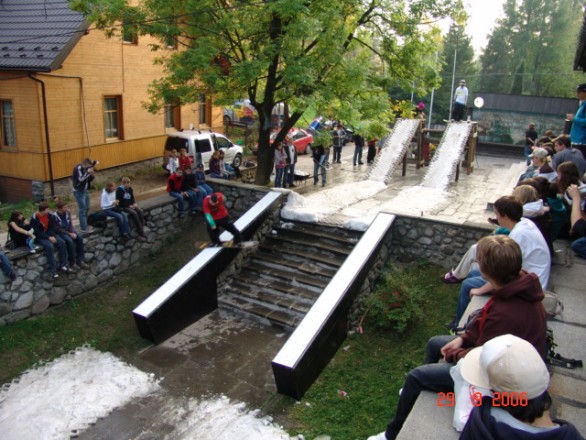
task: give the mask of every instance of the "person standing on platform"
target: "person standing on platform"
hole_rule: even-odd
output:
[[[461,121],[465,117],[468,95],[468,91],[465,80],[461,80],[459,86],[456,90],[454,95],[454,99],[453,120],[457,121]]]
[[[581,152],[585,158],[586,156],[586,83],[583,83],[577,86],[576,93],[578,100],[579,98],[580,104],[575,116],[574,114],[567,114],[567,119],[573,123],[570,132],[570,137],[572,146]]]
[[[90,206],[90,201],[89,190],[91,183],[94,179],[96,162],[92,162],[88,157],[79,164],[74,167],[72,175],[73,187],[73,193],[78,206],[78,216],[82,233],[90,233],[93,228],[87,224],[88,213]]]

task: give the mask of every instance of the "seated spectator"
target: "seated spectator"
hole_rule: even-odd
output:
[[[461,371],[462,377],[473,386],[489,389],[499,394],[494,397],[484,397],[481,404],[473,409],[460,437],[461,440],[498,439],[584,439],[575,427],[566,421],[556,419],[552,420],[549,413],[552,401],[548,391],[550,375],[541,355],[529,342],[513,335],[509,334],[493,338],[480,347],[473,349],[463,360]],[[509,404],[504,404],[505,397]]]
[[[230,176],[223,168],[220,158],[220,151],[215,151],[212,155],[212,157],[209,162],[210,177],[224,179],[228,180]]]
[[[580,189],[577,185],[570,185],[567,191],[572,200],[571,215],[571,235],[574,239],[571,245],[573,251],[581,258],[586,258],[586,215],[581,206],[583,199]]]
[[[535,273],[540,281],[542,286],[545,290],[548,286],[551,264],[551,256],[546,242],[538,228],[530,221],[522,217],[523,211],[522,205],[514,196],[505,196],[498,199],[493,206],[499,226],[507,228],[510,232],[509,236],[521,247],[523,267],[527,272]],[[493,286],[477,271],[472,270],[463,282],[460,291],[457,308],[456,317],[452,325],[453,330],[457,327],[470,301],[471,296],[488,294],[493,290]]]
[[[234,169],[231,164],[225,163],[224,159],[225,157],[225,153],[221,148],[219,151],[220,167],[223,173],[227,173],[229,177],[228,176],[229,179],[235,176],[238,177],[235,167]]]
[[[176,171],[179,167],[179,160],[176,149],[172,149],[170,153],[167,163],[165,167],[169,174],[175,173]]]
[[[15,281],[17,276],[9,259],[2,250],[1,245],[0,246],[0,268],[8,280],[11,282]]]
[[[197,210],[200,210],[202,206],[204,196],[202,191],[198,188],[196,176],[193,173],[191,168],[186,168],[184,171],[182,187],[182,191],[187,195],[188,200],[191,214],[195,214]]]
[[[23,215],[20,211],[16,210],[11,212],[8,222],[8,236],[14,243],[14,247],[24,247],[26,246],[31,254],[36,253],[34,241],[34,233],[30,224],[29,220],[25,220]]]
[[[551,167],[550,162],[551,158],[548,151],[544,148],[536,148],[530,156],[532,159],[532,163],[536,166],[537,170],[536,176],[541,176],[547,178],[550,183],[556,180],[557,174],[555,170]]]
[[[536,190],[532,186],[526,185],[518,185],[513,191],[513,196],[519,200],[523,206],[523,217],[531,220],[540,231],[548,246],[551,255],[553,255],[553,246],[551,236],[551,229],[552,221],[548,206],[544,206],[543,201],[539,196]]]
[[[72,222],[71,214],[66,203],[60,200],[56,204],[57,209],[53,214],[56,219],[56,230],[60,238],[62,238],[66,245],[69,263],[69,267],[73,268],[76,263],[80,268],[85,269],[90,268],[85,262],[85,255],[83,237],[75,229]]]
[[[220,227],[230,232],[234,237],[234,243],[237,244],[241,243],[242,237],[239,230],[234,225],[230,218],[229,213],[224,204],[224,196],[220,191],[206,197],[203,202],[203,211],[210,239],[215,246],[221,246],[222,244],[220,237]]]
[[[176,172],[170,175],[167,181],[167,187],[166,189],[170,196],[176,199],[178,203],[179,214],[179,218],[183,217],[185,213],[184,198],[188,198],[188,194],[183,191],[183,173],[181,169],[178,169]]]
[[[59,257],[59,269],[64,272],[71,272],[67,266],[67,254],[65,241],[58,235],[58,225],[55,216],[49,214],[49,208],[47,202],[40,202],[38,206],[38,211],[31,217],[31,224],[34,231],[36,242],[45,248],[45,254],[48,261],[48,268],[50,273],[53,278],[59,278],[56,268],[56,263],[54,253],[54,247],[57,249]]]
[[[449,369],[459,360],[466,357],[469,351],[498,336],[511,333],[531,343],[542,356],[546,356],[546,315],[542,303],[544,296],[538,277],[521,269],[522,263],[522,254],[519,245],[511,238],[501,235],[483,237],[478,243],[477,258],[481,273],[494,288],[493,296],[482,310],[461,335],[457,336],[444,335],[431,338],[426,347],[425,364],[410,371],[403,386],[395,416],[388,425],[386,431],[375,436],[371,436],[368,440],[391,440],[396,438],[422,390],[427,390],[434,392],[452,392],[454,385]],[[442,357],[447,362],[437,363]]]
[[[554,147],[556,152],[553,158],[553,168],[557,170],[560,164],[569,161],[575,164],[578,169],[579,176],[582,177],[586,171],[586,161],[581,151],[576,149],[571,146],[571,142],[569,136],[565,135],[560,135],[554,141]]]
[[[213,190],[206,182],[206,175],[204,169],[204,165],[201,163],[197,163],[196,169],[194,173],[198,187],[202,193],[202,203],[205,196],[213,194]]]
[[[179,168],[184,171],[188,168],[192,169],[193,165],[193,160],[187,153],[187,152],[186,148],[181,148],[180,151],[180,155],[178,159],[179,161]]]
[[[121,180],[121,185],[116,190],[116,199],[118,203],[117,206],[122,212],[126,213],[136,226],[138,234],[142,238],[146,238],[144,227],[145,223],[144,211],[138,207],[134,196],[132,187],[130,185],[130,179],[124,176]]]
[[[124,214],[118,207],[118,200],[116,200],[116,186],[114,182],[108,182],[102,192],[101,199],[101,207],[106,216],[115,218],[117,222],[121,239],[124,241],[130,239],[130,231],[127,218]]]
[[[552,184],[552,192],[555,192],[556,196],[560,198],[565,207],[565,215],[561,223],[559,235],[560,238],[568,238],[570,229],[571,228],[570,217],[571,208],[570,203],[571,200],[566,197],[566,191],[571,184],[579,186],[583,183],[577,167],[573,162],[568,161],[560,164],[557,168],[558,177],[556,182]]]

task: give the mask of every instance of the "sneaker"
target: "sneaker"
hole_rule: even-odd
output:
[[[454,275],[451,269],[449,272],[442,276],[440,276],[440,281],[446,284],[455,284],[460,283],[464,280],[462,280],[454,276]]]
[[[55,279],[59,278],[59,274],[56,272],[51,272],[51,275],[53,279]]]
[[[86,229],[82,229],[81,232],[84,234],[88,234],[93,232],[94,230],[95,229],[91,226],[87,226],[87,228]]]
[[[29,249],[29,254],[35,254],[36,252],[36,250],[34,249]]]
[[[366,440],[387,440],[385,433],[386,432],[380,432],[382,433],[368,437],[368,439]]]
[[[58,269],[66,273],[71,272],[71,271],[65,264]]]

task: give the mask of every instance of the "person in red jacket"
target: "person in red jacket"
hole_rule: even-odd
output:
[[[205,218],[210,239],[215,246],[221,246],[220,233],[219,229],[220,227],[230,232],[234,237],[234,244],[240,244],[242,240],[241,234],[230,219],[229,213],[224,203],[224,195],[220,192],[217,192],[205,197],[203,201],[203,213]]]
[[[175,172],[170,174],[167,181],[167,186],[166,190],[169,194],[171,196],[177,200],[178,204],[179,213],[179,217],[182,218],[185,212],[184,197],[187,197],[182,188],[183,186],[183,173],[180,167]]]
[[[522,270],[522,255],[520,246],[512,239],[503,235],[486,236],[477,243],[477,260],[482,276],[494,286],[493,296],[460,336],[436,336],[430,339],[426,348],[425,364],[410,371],[403,387],[395,416],[388,425],[386,431],[374,436],[369,437],[369,440],[390,440],[396,438],[422,390],[429,390],[435,392],[453,392],[454,383],[449,369],[471,350],[498,336],[509,334],[519,337],[531,343],[544,359],[546,355],[546,316],[542,302],[544,295],[538,276]],[[447,362],[437,363],[442,357]]]

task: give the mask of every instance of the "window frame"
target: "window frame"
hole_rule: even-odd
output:
[[[122,96],[120,95],[104,95],[102,100],[103,106],[103,112],[104,134],[106,142],[113,142],[117,141],[124,140],[123,120],[122,115],[123,115]],[[108,136],[109,123],[107,122],[112,120],[112,118],[108,116],[115,113],[117,115],[115,116],[116,124],[117,136]],[[106,105],[106,100],[115,98],[116,102],[116,109],[112,110],[108,109]],[[109,129],[112,131],[112,128]]]
[[[181,127],[181,109],[180,105],[176,102],[172,103],[168,103],[164,105],[164,126],[165,130],[174,128],[179,131]]]
[[[13,100],[9,99],[0,99],[0,148],[5,149],[13,149],[17,148],[16,124],[15,119],[15,113]],[[4,109],[5,103],[10,105],[11,114],[6,116]],[[8,138],[9,134],[6,129],[6,121],[10,127],[10,131],[12,134],[12,144]]]
[[[121,32],[121,36],[123,44],[130,45],[138,45],[138,27],[135,25],[128,24],[123,20]]]

